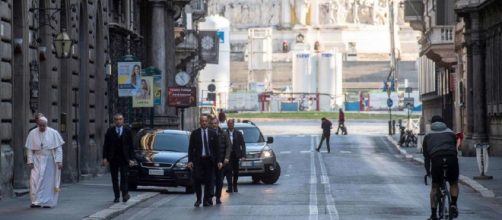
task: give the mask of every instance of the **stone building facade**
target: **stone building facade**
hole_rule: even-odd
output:
[[[1,106],[0,110],[1,124],[1,140],[0,191],[3,196],[11,196],[14,188],[28,188],[29,171],[26,166],[24,143],[29,129],[33,127],[33,113],[42,112],[49,120],[49,126],[59,131],[65,140],[63,178],[65,182],[77,182],[81,175],[96,174],[100,168],[101,148],[104,132],[108,123],[107,110],[107,85],[105,77],[104,62],[109,53],[108,2],[104,1],[50,0],[15,1],[9,0],[1,0],[0,4],[1,58]],[[53,43],[53,36],[64,28],[74,41],[70,58],[64,59],[56,58]]]
[[[162,72],[163,82],[163,89],[174,84],[174,75],[183,65],[175,51],[176,43],[183,42],[182,36],[175,40],[175,26],[182,24],[181,13],[188,3],[204,9],[203,0],[135,0],[129,1],[113,0],[0,0],[0,152],[0,197],[11,197],[16,189],[28,188],[29,173],[26,164],[24,143],[29,129],[34,126],[33,113],[42,112],[49,120],[49,126],[59,131],[65,140],[62,178],[63,182],[75,182],[104,171],[101,165],[104,133],[111,123],[112,115],[117,112],[127,113],[126,122],[132,124],[141,120],[153,111],[142,109],[132,109],[130,98],[119,98],[117,94],[117,62],[124,56],[130,54],[136,56],[145,67],[153,66]],[[65,29],[74,42],[69,59],[56,59],[53,44],[55,34]],[[155,114],[169,119],[173,127],[178,126],[177,122],[176,109],[167,106],[164,95],[161,106],[155,108]],[[194,119],[197,111],[191,109],[188,117]],[[187,124],[195,125],[188,120]]]

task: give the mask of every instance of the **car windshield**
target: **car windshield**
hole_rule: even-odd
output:
[[[190,137],[186,134],[164,133],[157,133],[159,134],[155,135],[155,139],[153,145],[153,150],[160,151],[167,151],[184,152],[188,152],[189,138]]]
[[[243,135],[245,143],[255,143],[264,142],[264,139],[261,133],[258,128],[254,127],[235,127],[237,128],[234,128],[244,134]]]

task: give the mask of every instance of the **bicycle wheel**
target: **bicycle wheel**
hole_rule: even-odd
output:
[[[444,208],[443,207],[444,215],[444,219],[452,220],[453,218],[453,214],[452,216],[450,208],[451,202],[451,198],[447,187],[444,191],[443,202],[444,200],[443,204]]]

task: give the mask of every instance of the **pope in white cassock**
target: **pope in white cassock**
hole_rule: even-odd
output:
[[[61,174],[63,153],[62,146],[64,142],[58,131],[47,126],[48,121],[46,117],[42,117],[37,121],[38,129],[34,129],[29,132],[26,142],[27,154],[27,161],[28,165],[31,169],[30,182],[30,190],[31,206],[32,208],[41,207],[47,208],[54,207],[57,205],[60,188],[60,178]]]

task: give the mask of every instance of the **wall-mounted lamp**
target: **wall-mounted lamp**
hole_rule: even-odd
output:
[[[108,78],[112,75],[112,65],[110,60],[109,57],[106,61],[105,66],[105,77]]]
[[[73,41],[69,36],[65,29],[61,29],[63,30],[55,36],[53,44],[56,52],[56,57],[59,58],[69,58],[71,55],[71,51],[73,43]]]

